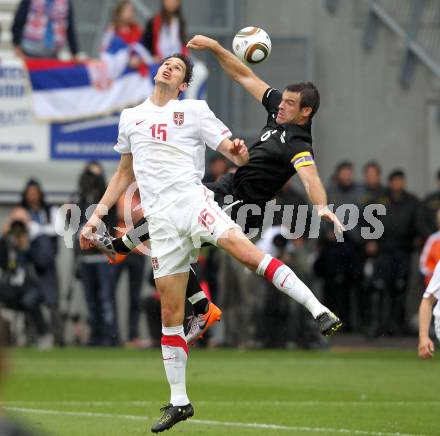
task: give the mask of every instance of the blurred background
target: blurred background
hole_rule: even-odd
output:
[[[10,344],[38,346],[42,349],[65,345],[156,347],[160,336],[159,311],[148,259],[134,253],[122,266],[109,266],[101,255],[67,248],[55,231],[57,207],[65,203],[78,203],[83,211],[100,197],[117,164],[118,154],[111,149],[116,140],[119,110],[137,103],[125,99],[124,90],[137,87],[130,82],[112,96],[115,103],[100,107],[119,80],[119,59],[147,83],[160,56],[181,49],[192,35],[200,33],[216,38],[228,49],[236,32],[249,24],[264,28],[273,41],[269,60],[252,68],[270,85],[281,89],[291,82],[313,80],[321,92],[321,107],[313,124],[314,146],[319,169],[332,204],[354,203],[362,209],[373,202],[387,206],[387,217],[379,217],[386,231],[378,241],[363,241],[358,230],[348,232],[344,243],[337,243],[331,230],[322,225],[319,239],[282,240],[279,226],[272,229],[265,249],[288,263],[345,322],[345,330],[337,340],[358,343],[387,340],[399,344],[416,335],[416,312],[426,282],[439,255],[433,248],[440,221],[440,20],[440,4],[434,0],[241,0],[172,0],[156,1],[66,0],[36,1],[0,0],[0,225],[2,232],[0,251],[2,317],[7,321]],[[203,251],[198,268],[206,290],[224,310],[224,320],[205,342],[209,346],[305,348],[312,349],[329,347],[304,310],[213,248]],[[198,71],[194,97],[205,97],[213,111],[240,137],[252,144],[263,125],[266,113],[247,93],[225,76],[210,53],[197,53]],[[278,204],[307,204],[301,185],[292,181],[279,195]],[[207,153],[207,179],[214,180],[230,169],[224,160]],[[120,206],[111,213],[108,224],[117,225],[122,216]],[[94,88],[89,100],[80,87]]]

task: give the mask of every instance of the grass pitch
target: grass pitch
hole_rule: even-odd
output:
[[[212,435],[277,435],[282,434],[313,435],[440,435],[439,407],[440,403],[440,358],[425,362],[419,361],[415,351],[339,352],[240,351],[230,350],[191,350],[188,369],[188,391],[195,410],[195,418],[178,424],[167,434]],[[9,414],[50,435],[88,435],[111,436],[150,434],[150,426],[159,413],[159,407],[168,402],[169,396],[159,350],[124,350],[62,349],[44,353],[33,350],[16,350],[10,353],[10,375],[3,389],[4,406]]]

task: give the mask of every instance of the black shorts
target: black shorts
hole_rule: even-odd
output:
[[[264,216],[265,204],[261,204],[239,198],[234,192],[233,185],[234,173],[227,173],[221,177],[218,181],[203,184],[209,189],[214,192],[214,199],[231,217],[233,221],[241,225],[243,231],[246,235],[251,229],[257,228],[261,231]],[[251,210],[246,206],[255,205],[261,210],[261,214],[253,214]],[[247,210],[246,215],[242,217],[243,212],[238,215],[240,210],[243,206]]]

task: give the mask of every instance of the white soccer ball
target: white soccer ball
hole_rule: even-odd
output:
[[[236,34],[233,40],[232,47],[235,54],[242,61],[249,64],[257,64],[267,59],[271,51],[271,41],[269,35],[262,29],[258,27],[245,27]]]

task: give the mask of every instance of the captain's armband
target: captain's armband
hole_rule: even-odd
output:
[[[291,160],[291,161],[293,165],[296,170],[301,167],[306,166],[315,165],[314,157],[313,156],[310,152],[306,151],[307,152],[301,152],[296,154]]]

